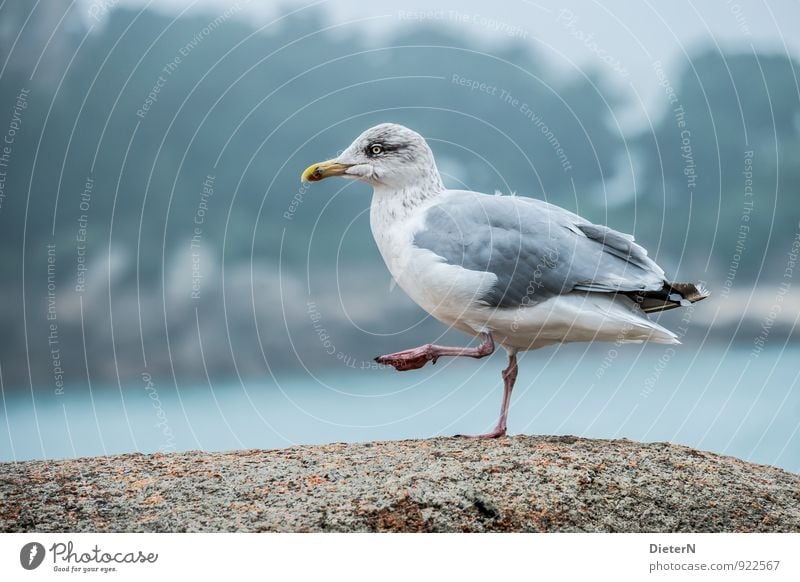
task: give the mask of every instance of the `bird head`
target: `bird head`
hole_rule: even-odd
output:
[[[410,129],[398,124],[384,123],[366,130],[360,135],[336,158],[310,165],[301,176],[301,181],[319,181],[327,177],[336,176],[364,181],[374,186],[382,186],[394,189],[402,189],[414,187],[429,187],[441,189],[442,183],[430,148],[422,136]]]

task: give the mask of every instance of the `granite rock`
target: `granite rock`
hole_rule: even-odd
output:
[[[247,450],[223,453],[190,452],[152,455],[134,454],[55,461],[37,461],[0,464],[0,531],[75,532],[225,531],[350,532],[800,532],[800,476],[782,470],[672,444],[546,436],[515,436],[486,442],[456,438],[293,447],[279,450]]]

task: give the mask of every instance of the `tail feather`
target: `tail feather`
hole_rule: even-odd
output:
[[[651,313],[663,311],[689,305],[706,298],[711,294],[702,284],[684,283],[665,283],[661,290],[655,291],[641,291],[624,293],[629,297],[646,313]]]

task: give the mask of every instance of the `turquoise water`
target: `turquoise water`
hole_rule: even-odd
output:
[[[91,394],[86,386],[68,386],[64,394],[6,390],[0,413],[0,460],[14,460],[75,457],[141,451],[201,449],[214,450],[282,447],[297,444],[414,438],[484,431],[494,425],[501,397],[500,371],[505,365],[503,353],[484,360],[440,360],[437,365],[404,374],[385,369],[352,369],[345,366],[316,374],[283,374],[258,380],[184,385],[153,380],[120,387],[94,386]],[[537,351],[523,356],[509,420],[509,433],[581,435],[598,438],[626,438],[642,441],[670,441],[800,472],[800,391],[798,387],[800,347],[766,349],[757,356],[747,349],[647,346],[572,346]]]

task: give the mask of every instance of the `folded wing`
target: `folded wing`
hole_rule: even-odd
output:
[[[493,287],[480,297],[480,303],[495,307],[512,307],[539,303],[555,295],[576,292],[623,293],[644,294],[661,291],[667,284],[664,272],[630,236],[601,225],[596,225],[564,209],[535,199],[512,196],[494,196],[462,191],[450,191],[442,200],[427,211],[423,228],[416,233],[414,243],[433,252],[447,262],[469,270],[492,273],[496,278]]]

